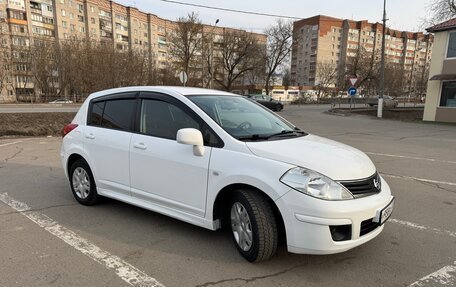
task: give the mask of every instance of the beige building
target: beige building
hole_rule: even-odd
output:
[[[423,119],[425,121],[452,122],[456,124],[456,18],[455,18],[427,29],[428,32],[435,33],[434,38],[435,43],[432,51],[433,55],[430,68],[430,79],[428,83],[426,101]]]
[[[128,7],[109,0],[0,0],[0,35],[2,51],[5,55],[1,58],[8,69],[0,74],[0,102],[7,102],[14,101],[34,92],[34,85],[27,59],[26,52],[32,42],[38,38],[55,41],[63,41],[67,39],[88,39],[110,45],[119,50],[132,50],[144,53],[157,69],[169,68],[169,64],[172,60],[169,54],[168,44],[170,35],[176,27],[176,22],[161,18],[153,14],[143,12],[133,7]],[[203,25],[203,33],[210,33],[220,37],[226,28]],[[258,40],[263,42],[267,40],[265,35],[253,33]],[[203,67],[200,67],[200,75],[203,75]],[[216,36],[213,43],[217,41]]]
[[[320,15],[294,22],[294,30],[291,69],[291,84],[298,86],[313,86],[319,83],[317,68],[319,63],[327,63],[335,65],[339,69],[345,69],[346,65],[357,56],[361,48],[367,53],[374,53],[376,61],[380,59],[383,27],[381,23],[370,23],[366,21],[357,21],[341,19]],[[391,62],[399,64],[403,67],[403,72],[407,74],[409,86],[415,82],[414,77],[423,77],[430,62],[432,44],[433,40],[432,35],[387,29],[386,34],[386,59]]]

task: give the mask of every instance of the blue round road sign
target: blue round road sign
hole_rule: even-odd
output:
[[[357,91],[356,87],[350,87],[348,90],[348,94],[353,97],[354,96],[356,95]]]

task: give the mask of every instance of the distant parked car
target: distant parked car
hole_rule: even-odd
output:
[[[273,99],[269,96],[260,94],[253,94],[245,96],[253,100],[274,111],[281,111],[283,108],[283,104]]]
[[[65,99],[59,99],[55,100],[48,103],[55,104],[69,104],[73,103],[73,101]]]
[[[390,96],[384,96],[383,99],[383,107],[385,107],[394,108],[398,106],[398,101],[392,97]],[[376,97],[370,97],[368,100],[367,104],[372,107],[374,106],[378,106],[378,96],[374,96]]]

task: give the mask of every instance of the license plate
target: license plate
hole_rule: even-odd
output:
[[[394,207],[394,197],[387,206],[382,209],[378,212],[376,217],[373,222],[377,222],[381,225],[385,223],[390,217],[393,211]]]

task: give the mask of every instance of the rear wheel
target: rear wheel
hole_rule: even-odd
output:
[[[234,195],[231,202],[229,211],[233,241],[241,255],[250,262],[257,262],[266,260],[272,257],[276,251],[278,243],[278,232],[276,220],[270,205],[264,196],[255,191],[249,190],[238,190]]]
[[[99,195],[97,194],[96,187],[92,173],[86,161],[82,159],[78,159],[71,165],[69,177],[70,179],[70,184],[73,194],[75,198],[80,204],[87,205],[92,205],[96,204],[99,200]]]
[[[275,108],[275,112],[276,110],[277,112],[282,110],[283,108],[283,106],[279,104],[277,104]]]

